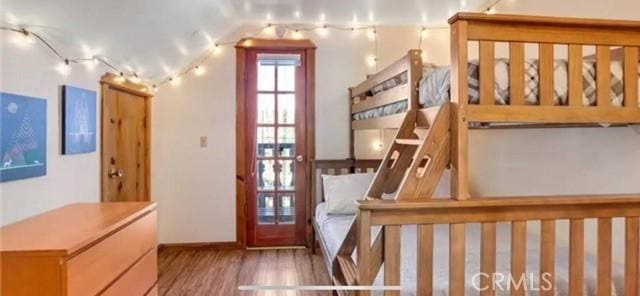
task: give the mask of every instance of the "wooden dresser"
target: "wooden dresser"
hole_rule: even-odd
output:
[[[50,211],[4,227],[0,228],[1,294],[9,296],[30,295],[157,295],[157,244],[156,221],[157,217],[155,203],[143,202],[115,202],[113,203],[88,203],[74,204]]]

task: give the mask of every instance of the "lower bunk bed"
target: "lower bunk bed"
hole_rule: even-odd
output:
[[[333,272],[332,259],[336,257],[342,243],[347,235],[355,214],[331,213],[325,194],[323,176],[343,175],[347,181],[350,174],[369,172],[373,169],[353,160],[315,160],[314,165],[315,171],[312,188],[318,189],[312,199],[316,202],[314,210],[313,226],[316,238],[330,274]],[[497,295],[509,295],[509,288],[512,284],[510,276],[512,267],[511,259],[513,232],[511,223],[504,222],[495,224],[495,259],[494,274],[488,275],[481,273],[483,250],[481,242],[483,235],[483,227],[481,223],[468,223],[465,230],[466,242],[465,270],[467,281],[464,286],[464,295],[477,295],[486,290],[487,283],[481,282],[489,277],[497,279],[490,284],[496,285]],[[518,284],[519,279],[515,279],[517,285],[526,285],[527,295],[539,295],[541,291],[557,295],[569,295],[570,245],[557,244],[555,248],[553,276],[541,276],[541,248],[545,246],[539,232],[528,231],[525,238],[526,244],[524,252],[526,270],[524,279]],[[409,296],[417,295],[419,246],[418,233],[418,225],[413,224],[407,225],[403,224],[399,235],[400,273],[400,287],[399,294]],[[447,224],[433,225],[432,274],[432,295],[449,295],[449,257],[450,229]],[[584,254],[583,295],[598,295],[598,258],[592,254]],[[616,262],[612,262],[611,295],[625,295],[625,265]],[[373,286],[383,287],[384,283],[384,263],[379,272],[374,275]],[[446,196],[448,189],[442,185],[447,183],[445,179],[436,191],[436,196]],[[371,243],[381,230],[381,226],[374,226],[371,230]],[[381,295],[383,291],[373,291],[373,295]],[[356,261],[357,251],[352,256]],[[353,186],[363,186],[354,182]],[[376,161],[367,161],[369,165]],[[361,192],[368,188],[359,188]]]

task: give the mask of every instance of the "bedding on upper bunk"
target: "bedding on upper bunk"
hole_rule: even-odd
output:
[[[354,215],[337,215],[329,214],[325,202],[317,205],[315,222],[325,249],[329,258],[333,258],[337,252],[349,228]],[[416,225],[404,225],[401,232],[401,295],[416,295],[417,243],[416,239],[417,229]],[[434,225],[433,295],[448,295],[449,239],[449,229],[447,225]],[[478,295],[479,291],[474,286],[471,281],[480,277],[476,276],[480,271],[480,224],[468,224],[466,228],[466,272],[465,295]],[[500,222],[497,226],[496,263],[496,272],[506,276],[510,269],[510,224]],[[539,235],[529,232],[527,239],[526,268],[527,282],[534,281],[532,288],[539,287]],[[556,255],[555,295],[568,295],[568,260],[569,256],[567,247],[557,247]],[[596,257],[585,255],[584,286],[585,295],[597,295],[597,262]],[[613,269],[613,295],[623,295],[624,279],[624,267],[616,264]],[[383,285],[382,270],[376,278],[374,285]],[[530,295],[538,295],[539,291],[531,289],[525,294]],[[509,295],[509,291],[496,291],[496,295]],[[380,227],[374,227],[372,237],[374,239]],[[508,276],[502,286],[507,287]]]
[[[418,87],[419,99],[419,104],[421,108],[437,106],[449,100],[450,96],[450,67],[436,67],[427,64],[423,69],[423,75]],[[495,87],[494,98],[497,105],[509,105],[509,59],[496,59],[495,66]],[[568,99],[568,60],[559,59],[554,61],[554,99],[555,105],[567,105]],[[530,59],[525,62],[525,104],[536,105],[539,101],[539,83],[538,60]],[[596,104],[596,60],[586,59],[583,62],[583,102],[585,106]],[[362,120],[402,113],[408,110],[407,100],[401,100],[393,103],[352,114],[352,120]],[[611,100],[613,106],[621,106],[623,101],[623,61],[611,61]],[[468,100],[469,104],[479,104],[479,60],[469,61]],[[406,71],[399,75],[372,88],[371,96],[399,85],[406,83]]]
[[[442,67],[438,68],[425,68],[422,78],[419,84],[419,104],[422,108],[437,106],[449,100],[450,96],[450,67]],[[495,103],[499,105],[509,105],[509,59],[495,59],[495,86],[494,95]],[[553,79],[554,83],[554,105],[568,105],[568,60],[557,59],[554,63]],[[525,95],[525,104],[536,105],[539,101],[539,81],[538,60],[534,59],[525,60]],[[582,66],[583,86],[583,94],[582,101],[585,106],[596,105],[596,61],[591,59],[585,59]],[[611,61],[611,102],[613,106],[621,106],[623,101],[623,61]],[[468,63],[468,104],[478,104],[480,87],[479,72],[479,60],[473,60]]]

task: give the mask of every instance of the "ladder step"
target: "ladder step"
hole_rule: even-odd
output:
[[[357,277],[358,273],[356,265],[350,256],[340,255],[336,258],[345,280],[347,285],[357,285]]]
[[[422,144],[424,140],[420,139],[397,139],[394,141],[398,144],[403,145],[411,145],[418,146]]]

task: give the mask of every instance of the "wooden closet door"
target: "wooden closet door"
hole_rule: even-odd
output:
[[[147,123],[147,98],[114,88],[109,85],[103,85],[102,126],[102,201],[149,201],[147,170],[148,137],[149,133]]]

